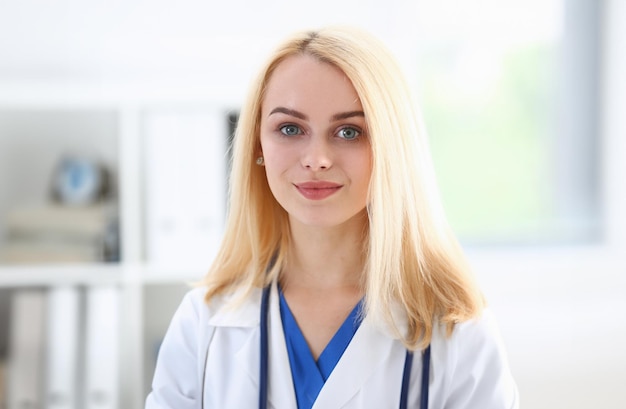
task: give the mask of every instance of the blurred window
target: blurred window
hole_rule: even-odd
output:
[[[419,6],[419,36],[418,87],[442,196],[449,220],[464,244],[535,244],[588,242],[599,238],[600,228],[598,105],[599,20],[601,3],[594,0],[482,0],[463,2],[448,0],[424,1]]]

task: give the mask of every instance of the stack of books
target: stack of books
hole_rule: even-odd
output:
[[[17,208],[7,214],[5,222],[5,240],[0,249],[0,262],[7,264],[70,263],[119,261],[119,249],[117,212],[113,205],[104,203],[81,206],[72,206],[60,204],[30,205]]]

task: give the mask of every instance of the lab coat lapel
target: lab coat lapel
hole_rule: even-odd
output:
[[[220,308],[209,320],[209,326],[232,328],[240,336],[245,337],[234,354],[235,364],[240,368],[234,373],[244,373],[248,375],[248,379],[243,378],[233,379],[233,381],[238,382],[243,390],[247,390],[252,384],[255,389],[259,387],[259,356],[260,334],[259,330],[261,295],[262,290],[258,289],[253,291],[248,297],[244,298],[241,304],[234,308],[224,307]],[[234,298],[242,296],[240,293],[236,293],[228,299],[223,301],[222,305],[226,304]],[[225,361],[224,365],[228,366],[230,364]]]
[[[375,370],[380,370],[384,362],[395,358],[399,349],[396,341],[386,333],[381,331],[365,319],[358,330],[321,390],[312,409],[334,407],[338,408],[342,407],[362,389]]]
[[[274,282],[271,289],[269,304],[268,330],[269,340],[269,353],[268,396],[269,406],[280,409],[285,408],[296,408],[297,404],[293,384],[292,376],[279,307],[279,296],[277,286]]]
[[[243,386],[249,381],[255,386],[257,396],[260,383],[260,308],[261,290],[258,290],[240,306],[234,310],[222,309],[210,320],[210,325],[230,327],[239,327],[237,332],[247,337],[235,354],[235,360],[240,372],[249,379],[240,378],[239,382]],[[297,407],[290,366],[283,330],[279,307],[279,298],[276,284],[274,283],[271,289],[269,302],[268,321],[269,354],[268,365],[268,407],[273,407],[279,409]]]
[[[245,341],[235,355],[236,362],[239,369],[238,372],[242,374],[247,374],[256,391],[258,390],[259,384],[259,367],[260,363],[259,356],[259,350],[260,340],[259,331],[255,330],[248,333]],[[243,387],[245,380],[240,378],[238,381]]]

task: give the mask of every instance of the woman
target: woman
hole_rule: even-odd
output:
[[[258,407],[293,408],[479,408],[517,408],[517,393],[494,322],[470,273],[460,247],[450,231],[438,201],[426,138],[399,68],[383,46],[368,35],[357,30],[332,28],[294,35],[275,52],[258,77],[241,112],[234,143],[229,213],[221,249],[201,286],[187,294],[171,324],[161,348],[147,408],[245,408]]]

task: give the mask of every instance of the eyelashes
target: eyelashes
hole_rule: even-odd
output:
[[[341,127],[336,131],[335,130],[334,136],[347,141],[357,140],[363,133],[361,129],[355,126],[350,125],[346,125]],[[278,127],[278,131],[283,135],[287,137],[291,137],[301,135],[305,133],[300,126],[294,124],[288,123],[290,124],[283,124]]]
[[[286,136],[291,136],[300,135],[304,133],[300,127],[296,125],[292,124],[286,124],[284,125],[283,125],[278,128],[281,133]]]
[[[361,130],[355,127],[351,126],[346,126],[338,130],[337,135],[343,139],[348,140],[352,140],[357,139],[360,135],[361,137],[362,132]]]

